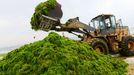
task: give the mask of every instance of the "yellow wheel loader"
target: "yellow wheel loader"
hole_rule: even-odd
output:
[[[61,6],[58,5],[53,11],[51,11],[49,15],[41,15],[39,19],[40,21],[39,25],[38,26],[40,30],[47,31],[53,30],[58,31],[66,31],[75,35],[82,39],[80,40],[88,43],[98,52],[106,54],[113,53],[120,53],[125,56],[129,56],[134,55],[134,37],[133,37],[129,34],[129,30],[128,26],[123,26],[121,22],[121,19],[118,23],[114,15],[110,14],[102,14],[97,16],[91,20],[90,24],[88,24],[88,25],[79,21],[79,17],[69,19],[65,24],[61,24],[60,21],[60,17],[61,19],[62,13]],[[79,34],[83,34],[81,35],[83,36],[79,35]],[[57,17],[58,15],[59,19]],[[58,12],[57,14],[55,13]],[[80,33],[78,34],[76,33]]]

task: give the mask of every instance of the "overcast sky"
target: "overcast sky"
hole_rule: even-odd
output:
[[[40,31],[36,32],[31,29],[30,20],[36,6],[39,3],[47,0],[1,0],[0,5],[0,48],[5,47],[13,46],[15,45],[19,45],[35,41],[41,39],[43,39],[46,35],[47,37],[47,32]],[[89,23],[92,18],[100,14],[114,14],[118,20],[119,19],[121,18],[123,22],[123,25],[127,25],[131,28],[129,29],[133,29],[134,19],[134,1],[132,0],[57,0],[62,6],[63,13],[63,17],[61,20],[64,24],[66,21],[66,20],[70,18],[79,16],[81,21],[87,24]],[[33,39],[34,36],[36,36],[36,39]],[[66,36],[69,36],[67,33]]]

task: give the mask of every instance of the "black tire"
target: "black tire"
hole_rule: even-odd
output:
[[[109,49],[107,44],[104,40],[97,38],[93,38],[90,42],[90,44],[93,48],[94,49],[97,51],[97,47],[99,49],[101,53],[108,54],[109,53]]]
[[[123,39],[121,43],[121,49],[120,54],[124,56],[130,56],[134,55],[134,37],[130,36],[125,36],[127,37],[123,37]],[[129,48],[129,43],[131,43],[132,41],[132,44],[130,46]]]

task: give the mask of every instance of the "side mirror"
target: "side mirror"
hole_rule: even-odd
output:
[[[76,18],[79,22],[79,17],[77,17]]]

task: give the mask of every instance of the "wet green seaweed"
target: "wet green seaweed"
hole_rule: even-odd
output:
[[[112,57],[108,55],[104,55],[99,53],[97,53],[92,49],[93,48],[86,43],[81,41],[79,41],[71,40],[58,35],[57,33],[51,32],[45,39],[29,44],[23,46],[10,52],[1,60],[0,61],[0,75],[125,75],[127,64],[123,61],[118,59],[112,58]]]

